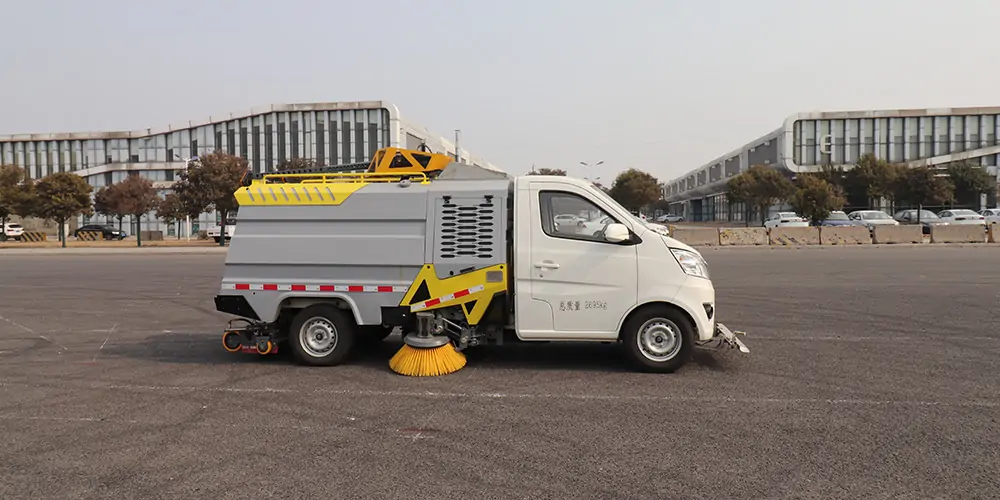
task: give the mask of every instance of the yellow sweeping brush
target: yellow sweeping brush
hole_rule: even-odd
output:
[[[413,347],[405,344],[390,360],[389,365],[392,370],[403,375],[412,376],[438,376],[455,372],[466,366],[466,357],[449,342],[439,347],[427,348]]]
[[[436,336],[431,333],[432,329],[433,313],[417,313],[417,332],[408,334],[404,338],[404,346],[391,358],[389,365],[392,370],[400,374],[410,376],[437,376],[452,373],[461,369],[466,365],[466,357],[459,351],[455,347],[447,336],[441,335]]]

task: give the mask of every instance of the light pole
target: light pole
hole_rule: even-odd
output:
[[[580,164],[588,168],[595,167],[599,166],[605,162],[602,160],[591,165],[586,162],[581,161]],[[588,180],[589,180],[585,174],[584,178]]]

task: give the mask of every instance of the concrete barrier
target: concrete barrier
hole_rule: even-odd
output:
[[[769,244],[782,246],[797,245],[820,245],[820,235],[818,227],[776,227],[769,230]]]
[[[986,242],[987,235],[984,226],[977,224],[967,224],[963,225],[959,224],[953,224],[949,225],[935,225],[931,226],[931,243],[982,243]]]
[[[998,241],[998,237],[1000,237],[1000,227],[995,223],[988,225],[988,240],[987,238],[988,243],[1000,243],[1000,241]]]
[[[81,231],[77,233],[77,239],[81,241],[99,241],[103,240],[103,232],[99,231]]]
[[[866,227],[854,226],[825,226],[819,228],[821,244],[826,245],[841,245],[872,244],[872,237],[870,232]]]
[[[30,242],[38,242],[47,241],[47,234],[43,232],[37,231],[24,231],[21,236],[21,241]]]
[[[675,239],[692,246],[719,246],[719,230],[714,228],[689,228],[671,227],[671,236]]]
[[[738,246],[765,245],[769,244],[767,229],[759,226],[754,228],[723,228],[719,230],[719,244],[722,246]]]
[[[918,225],[902,225],[898,226],[884,225],[875,225],[873,232],[873,242],[877,244],[900,244],[923,243],[923,238],[922,227]]]
[[[162,230],[144,230],[140,232],[141,241],[162,241],[164,238]]]

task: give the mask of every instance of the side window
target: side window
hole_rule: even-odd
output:
[[[553,191],[544,191],[539,194],[541,225],[544,233],[550,237],[581,240],[607,243],[603,236],[603,231],[608,225],[619,221],[587,199],[572,193]]]

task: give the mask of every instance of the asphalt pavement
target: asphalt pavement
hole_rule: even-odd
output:
[[[300,368],[283,356],[267,357],[225,353],[219,338],[227,316],[213,311],[223,254],[0,255],[0,426],[0,499],[127,498],[243,499],[247,498],[440,499],[533,498],[601,499],[680,498],[995,498],[1000,488],[1000,333],[997,303],[1000,280],[1000,248],[849,248],[800,249],[705,249],[717,290],[719,318],[733,329],[746,330],[750,352],[699,352],[692,364],[672,376],[630,372],[610,345],[516,345],[472,349],[466,369],[442,378],[408,378],[392,373],[386,361],[401,346],[397,335],[364,350],[348,365],[331,368]]]

